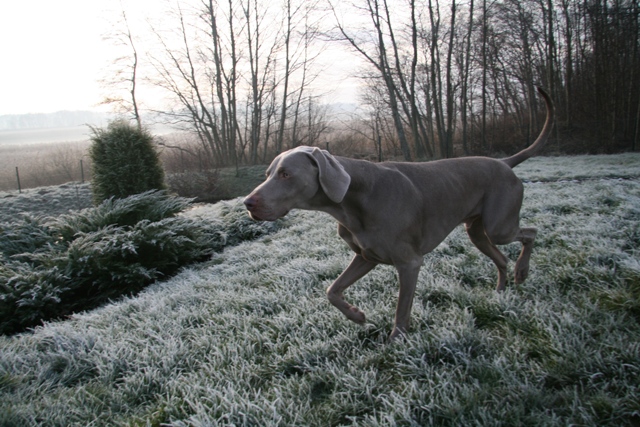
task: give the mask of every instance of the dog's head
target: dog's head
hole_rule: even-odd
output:
[[[291,209],[298,208],[307,209],[312,208],[311,203],[321,190],[332,203],[340,203],[348,190],[351,178],[336,158],[326,151],[313,147],[301,146],[283,153],[276,157],[266,171],[266,180],[249,194],[243,201],[251,217],[255,220],[273,221],[286,215]]]

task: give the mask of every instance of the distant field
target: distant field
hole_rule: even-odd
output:
[[[62,128],[0,131],[0,191],[17,190],[18,186],[16,174],[16,168],[18,166],[22,188],[28,188],[60,184],[71,181],[81,181],[82,175],[80,168],[80,160],[84,158],[85,166],[89,166],[88,159],[84,157],[89,144],[90,129],[86,126],[76,126],[78,127]],[[88,167],[86,171],[88,177]]]
[[[87,154],[87,150],[90,145],[91,130],[87,125],[73,127],[18,130],[0,130],[0,191],[18,191],[18,184],[16,174],[16,166],[19,170],[20,178],[22,188],[29,188],[56,185],[74,181],[81,181],[84,171],[84,176],[88,181],[90,174],[90,163]],[[170,129],[158,125],[154,130],[154,134],[163,135],[169,133]],[[81,159],[83,164],[81,170]]]
[[[16,145],[23,146],[33,144],[45,144],[84,141],[89,139],[90,129],[87,125],[73,127],[55,128],[29,129],[21,130],[0,130],[0,148],[9,145]]]
[[[507,426],[638,426],[640,422],[640,154],[530,159],[516,170],[526,183],[522,223],[539,228],[527,283],[495,293],[495,267],[471,245],[460,227],[439,248],[425,257],[413,309],[413,324],[404,341],[387,345],[397,294],[397,279],[393,268],[380,266],[346,292],[348,299],[366,312],[368,323],[363,327],[348,322],[326,299],[325,290],[350,260],[350,251],[336,235],[336,222],[325,214],[293,211],[282,229],[269,236],[225,250],[206,262],[156,284],[136,296],[12,337],[0,337],[0,425],[83,426]],[[215,220],[219,207],[209,204],[184,213],[204,221]],[[518,244],[503,247],[511,259],[518,257]]]
[[[83,180],[80,163],[83,159],[86,180],[89,176],[89,162],[86,151],[89,146],[89,141],[76,141],[78,142],[54,143],[34,143],[21,146],[12,144],[0,145],[0,189],[5,191],[18,190],[18,183],[16,175],[16,166],[19,170],[21,189],[61,184],[66,182]]]

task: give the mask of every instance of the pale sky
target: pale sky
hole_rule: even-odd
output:
[[[48,113],[63,110],[104,110],[108,107],[98,105],[104,93],[98,79],[115,57],[110,42],[103,40],[103,36],[107,33],[121,8],[120,0],[30,0],[26,1],[0,0],[0,114]],[[123,0],[130,22],[136,13],[140,16],[157,10],[162,3],[157,0]],[[343,100],[329,100],[334,102]]]
[[[108,64],[108,59],[104,56],[106,43],[102,41],[102,36],[109,24],[103,17],[104,5],[113,1],[63,0],[36,0],[22,1],[0,0],[0,114],[14,114],[93,109],[100,99],[97,77],[101,68]]]

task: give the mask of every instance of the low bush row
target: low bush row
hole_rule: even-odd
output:
[[[208,258],[212,253],[234,244],[266,234],[278,228],[280,223],[255,223],[249,219],[240,204],[228,204],[221,206],[216,217],[204,220],[195,216],[177,215],[190,204],[190,199],[169,196],[160,191],[152,191],[122,199],[108,199],[98,206],[55,218],[26,216],[10,223],[0,223],[0,334],[9,334],[22,331],[46,321],[95,307],[111,299],[138,292],[150,283],[173,274],[182,266]]]

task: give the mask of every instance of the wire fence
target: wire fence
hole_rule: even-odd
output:
[[[74,164],[70,164],[57,167],[51,166],[34,165],[9,167],[5,168],[0,176],[0,191],[21,193],[23,190],[32,188],[65,184],[71,182],[77,182],[84,183],[91,179],[91,175],[90,164],[82,158]]]

